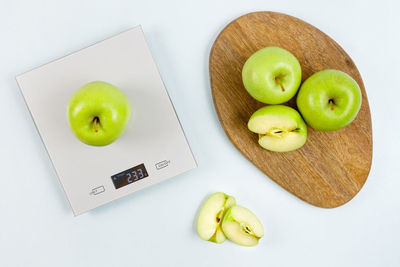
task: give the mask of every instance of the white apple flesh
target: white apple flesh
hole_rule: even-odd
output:
[[[218,192],[211,195],[205,202],[200,210],[197,222],[197,230],[199,235],[203,240],[210,241],[217,243],[222,243],[227,239],[223,232],[221,228],[221,223],[225,214],[228,209],[236,204],[235,198],[227,195],[221,192]]]
[[[264,237],[264,229],[262,224],[256,216],[256,215],[246,208],[239,206],[234,206],[228,210],[225,215],[222,222],[222,229],[228,239],[237,244],[244,246],[254,246],[258,244],[260,238]]]

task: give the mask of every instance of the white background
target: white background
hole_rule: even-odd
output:
[[[400,65],[399,5],[394,1],[266,1],[173,1],[102,1],[69,0],[65,1],[11,1],[1,0],[0,5],[0,235],[0,266],[225,266],[400,266],[400,158],[399,89]],[[303,202],[282,189],[245,160],[227,139],[218,121],[212,102],[209,85],[208,60],[210,48],[218,33],[229,21],[245,13],[258,10],[268,10],[284,12],[300,18],[314,25],[335,39],[351,56],[360,70],[368,95],[372,113],[374,152],[371,173],[363,189],[351,202],[339,208],[328,210],[314,207]],[[116,34],[138,24],[142,24],[150,46],[199,165],[195,170],[97,209],[78,217],[74,217],[14,79],[16,75]],[[228,241],[221,245],[203,241],[196,235],[195,222],[199,207],[207,195],[216,191],[223,191],[236,197],[238,202],[254,211],[264,224],[266,234],[257,247],[252,248],[240,247]]]

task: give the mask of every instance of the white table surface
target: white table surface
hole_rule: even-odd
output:
[[[400,266],[400,158],[399,89],[400,65],[399,3],[395,1],[299,1],[205,1],[132,1],[77,0],[59,1],[0,1],[0,167],[0,266],[221,266]],[[360,70],[368,94],[372,115],[374,149],[372,169],[364,188],[352,201],[341,207],[329,210],[313,207],[290,195],[243,158],[228,140],[219,123],[213,105],[209,86],[208,57],[211,46],[218,33],[229,21],[242,14],[257,10],[270,10],[284,12],[300,18],[314,25],[335,39],[351,56]],[[67,200],[14,79],[19,74],[113,35],[141,23],[150,46],[199,165],[195,170],[74,218]],[[195,229],[196,216],[201,203],[207,195],[216,191],[223,191],[236,197],[238,202],[254,211],[263,222],[266,234],[257,247],[249,248],[241,247],[229,242],[219,245],[203,241],[197,235]]]

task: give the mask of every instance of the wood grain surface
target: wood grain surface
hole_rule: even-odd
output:
[[[291,16],[273,12],[256,12],[239,17],[224,28],[217,38],[211,50],[209,65],[212,93],[215,107],[220,121],[229,139],[242,154],[260,170],[286,190],[303,200],[318,207],[331,208],[340,206],[352,199],[364,185],[370,170],[372,158],[372,134],[370,110],[363,82],[358,70],[350,57],[334,40],[310,24]],[[300,149],[292,152],[278,153],[265,150],[258,145],[258,136],[247,129],[247,123],[252,113],[264,105],[251,97],[244,88],[241,77],[242,66],[250,55],[265,46],[278,46],[288,50],[295,55],[301,64],[303,81],[315,72],[329,68],[337,69],[346,72],[357,81],[362,91],[362,105],[357,117],[351,124],[342,130],[331,132],[316,131],[309,127],[307,143]],[[295,108],[295,97],[287,104]]]

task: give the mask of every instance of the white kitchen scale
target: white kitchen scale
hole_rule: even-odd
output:
[[[75,215],[77,215],[192,169],[196,167],[195,160],[144,36],[142,29],[139,26],[21,75],[16,78],[31,114]],[[102,147],[89,146],[78,140],[70,130],[66,117],[67,103],[76,90],[86,83],[97,80],[106,81],[118,87],[128,98],[133,109],[131,121],[123,135],[112,144]]]

